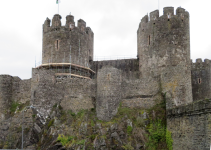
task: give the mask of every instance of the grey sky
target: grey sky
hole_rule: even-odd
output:
[[[94,55],[108,57],[113,56],[112,58],[119,56],[136,56],[137,52],[137,41],[136,34],[140,20],[146,14],[158,9],[158,0],[73,0],[61,0],[60,7],[60,14],[62,17],[62,25],[64,25],[66,16],[70,13],[75,16],[75,22],[81,18],[87,23],[87,26],[91,27],[94,33]],[[56,0],[44,0],[40,1],[36,0],[6,0],[1,2],[1,7],[0,11],[1,15],[0,34],[0,53],[0,74],[9,74],[14,76],[18,76],[23,79],[27,79],[31,77],[31,68],[35,66],[35,56],[37,61],[41,61],[42,41],[42,25],[47,17],[52,18],[54,14],[58,13],[58,5],[56,5]],[[160,0],[160,16],[163,12],[163,7],[172,6],[176,8],[180,6],[186,9],[190,14],[191,54],[191,58],[195,61],[196,58],[211,59],[211,42],[210,38],[211,30],[210,8],[211,0]]]

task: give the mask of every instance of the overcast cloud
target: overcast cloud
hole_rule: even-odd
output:
[[[66,16],[70,13],[74,15],[76,24],[81,17],[94,32],[94,55],[97,56],[109,57],[113,56],[112,58],[119,56],[131,56],[135,57],[137,54],[137,34],[136,34],[140,20],[146,14],[158,9],[158,0],[61,0],[59,13],[62,17],[62,25],[64,25]],[[23,79],[27,79],[31,77],[31,68],[35,66],[35,56],[37,61],[41,61],[42,41],[42,25],[47,17],[52,20],[54,14],[58,13],[58,5],[56,5],[56,0],[2,0],[0,12],[1,16],[0,27],[0,74],[9,74],[13,76],[18,76]],[[196,58],[211,59],[211,40],[210,36],[211,32],[210,6],[211,2],[210,0],[160,0],[160,16],[163,12],[163,7],[172,6],[176,8],[181,6],[190,12],[191,58],[195,61]]]

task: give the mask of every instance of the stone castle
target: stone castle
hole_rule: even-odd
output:
[[[93,56],[94,34],[90,27],[86,27],[86,21],[79,19],[76,27],[73,15],[66,16],[66,23],[63,27],[61,24],[61,16],[58,14],[54,15],[52,21],[47,18],[43,25],[43,34],[42,65],[32,69],[32,78],[27,80],[22,80],[18,77],[13,77],[9,75],[0,75],[0,121],[7,119],[8,109],[13,101],[23,103],[30,101],[31,105],[37,106],[40,113],[44,118],[49,115],[51,109],[55,104],[59,104],[66,110],[70,110],[77,112],[82,109],[87,109],[96,108],[96,111],[98,119],[108,121],[117,113],[120,102],[124,107],[135,108],[150,108],[155,105],[160,97],[160,92],[165,93],[166,98],[167,118],[167,125],[172,134],[174,142],[174,149],[203,149],[208,148],[210,143],[211,123],[210,117],[211,107],[211,102],[207,99],[211,99],[211,60],[205,59],[197,59],[194,64],[190,58],[190,42],[189,13],[182,8],[177,8],[174,15],[174,7],[165,7],[163,10],[163,15],[159,17],[159,11],[156,10],[143,17],[138,27],[137,34],[137,58],[131,59],[110,60],[102,61],[94,61]]]

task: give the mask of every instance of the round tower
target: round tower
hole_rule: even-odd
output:
[[[142,78],[150,76],[155,77],[160,77],[160,80],[163,92],[166,93],[167,101],[167,108],[171,108],[174,106],[180,105],[188,103],[192,101],[191,82],[191,72],[190,67],[191,63],[190,58],[190,44],[189,21],[189,13],[182,8],[177,8],[175,16],[174,11],[174,7],[165,7],[163,10],[163,15],[159,17],[159,10],[152,11],[149,16],[147,15],[143,17],[139,25],[137,33],[138,47],[139,69]]]
[[[86,26],[86,22],[82,20],[83,19],[78,20],[78,26],[75,27],[74,16],[70,15],[66,16],[66,23],[63,27],[61,23],[61,18],[62,18],[59,14],[55,14],[52,20],[52,24],[50,26],[51,20],[47,18],[43,25],[43,36],[42,59],[42,65],[37,68],[42,67],[56,69],[58,73],[69,73],[80,77],[81,76],[89,77],[94,73],[90,68],[90,63],[93,59],[93,44],[94,34],[90,28]]]

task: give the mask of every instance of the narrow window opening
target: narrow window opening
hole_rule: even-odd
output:
[[[150,36],[149,34],[148,41],[149,46],[150,44]]]
[[[153,23],[154,25],[156,24],[154,23]]]
[[[57,41],[57,51],[58,49],[58,39]]]
[[[182,21],[183,23],[183,18]]]
[[[39,75],[37,75],[37,82],[39,82]]]
[[[201,78],[198,78],[198,83],[201,84]]]
[[[107,76],[107,80],[111,80],[110,79],[111,74],[108,74]]]
[[[167,20],[170,21],[170,19]]]

